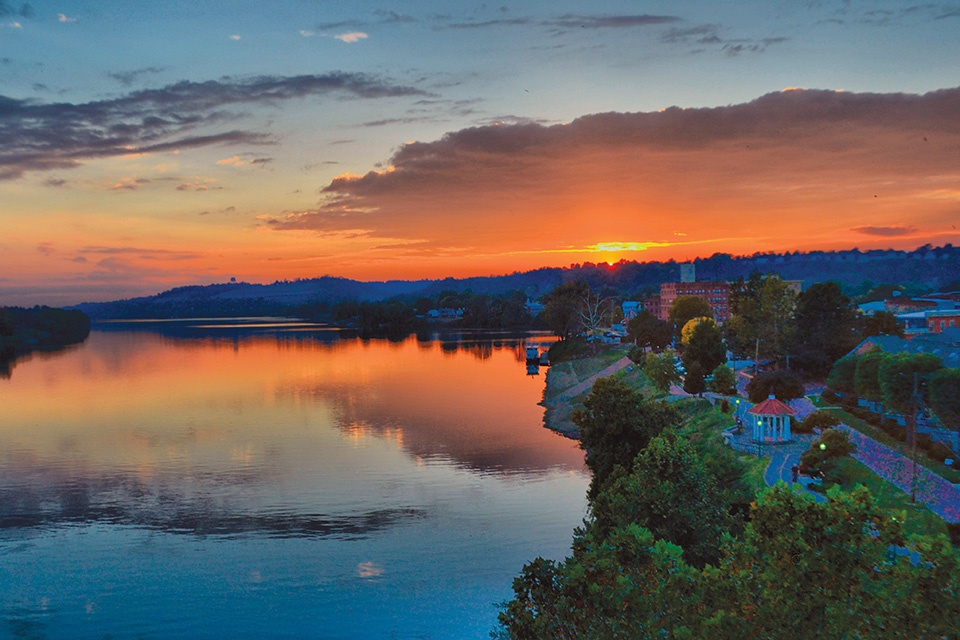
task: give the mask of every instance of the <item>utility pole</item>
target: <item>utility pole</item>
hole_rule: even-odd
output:
[[[909,434],[911,446],[911,490],[910,494],[912,503],[916,503],[917,465],[917,434],[916,430],[918,397],[918,373],[914,371],[913,380],[913,389],[911,399],[911,408],[909,424]]]

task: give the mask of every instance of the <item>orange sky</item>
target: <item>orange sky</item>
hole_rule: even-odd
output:
[[[736,4],[700,13],[633,14],[620,4],[601,15],[463,16],[463,20],[412,14],[395,23],[377,12],[351,23],[365,38],[346,39],[303,26],[275,42],[276,54],[242,34],[197,46],[195,69],[170,60],[168,51],[134,46],[127,69],[110,68],[98,56],[116,36],[91,6],[66,23],[35,16],[0,26],[11,39],[0,41],[0,106],[0,304],[67,304],[148,295],[176,286],[237,280],[259,282],[333,275],[364,280],[439,278],[497,274],[582,262],[650,261],[786,250],[900,248],[960,242],[960,95],[954,65],[922,51],[956,48],[955,16],[928,9],[887,13],[881,25],[870,12],[790,7],[777,17]],[[47,50],[54,42],[87,63],[55,71]],[[149,42],[161,42],[162,32],[139,23],[126,25]],[[425,55],[414,33],[442,47],[447,56]],[[270,21],[301,20],[296,7],[285,5]],[[789,88],[806,78],[831,89]],[[320,60],[301,55],[308,44],[325,52]],[[44,72],[29,80],[31,54]],[[888,67],[893,61],[912,72],[907,79]],[[405,39],[387,40],[391,29],[406,29]]]

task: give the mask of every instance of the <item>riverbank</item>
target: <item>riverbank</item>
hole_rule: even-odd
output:
[[[551,365],[546,375],[546,382],[541,405],[545,408],[544,419],[544,426],[566,437],[579,440],[579,432],[572,420],[573,411],[583,408],[583,401],[589,394],[595,381],[600,378],[614,375],[627,377],[634,388],[642,389],[645,385],[645,380],[636,365],[626,357],[630,345],[615,345],[589,356]]]

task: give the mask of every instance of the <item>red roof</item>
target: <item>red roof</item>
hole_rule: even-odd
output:
[[[796,416],[797,412],[786,404],[774,398],[769,398],[748,410],[746,413],[758,415],[787,415]]]

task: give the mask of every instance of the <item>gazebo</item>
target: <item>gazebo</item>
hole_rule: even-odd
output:
[[[792,438],[790,425],[792,417],[796,416],[797,412],[789,406],[770,395],[768,399],[753,407],[746,412],[756,419],[752,421],[753,441],[759,443],[783,443],[790,442]]]

